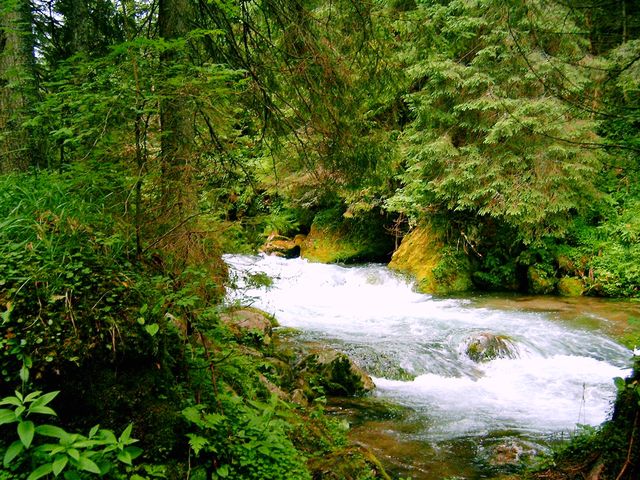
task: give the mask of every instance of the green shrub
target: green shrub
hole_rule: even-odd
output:
[[[220,398],[223,413],[210,412],[202,405],[190,406],[182,412],[196,431],[188,434],[189,444],[199,462],[194,478],[234,478],[250,480],[302,480],[312,478],[306,467],[306,459],[294,446],[287,434],[291,427],[279,411],[277,398],[273,396],[268,404],[255,401],[244,402],[239,397],[225,396]]]

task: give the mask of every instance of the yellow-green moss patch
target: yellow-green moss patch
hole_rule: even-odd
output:
[[[393,255],[389,267],[394,270],[409,274],[416,279],[418,290],[424,293],[446,294],[470,290],[472,287],[469,261],[464,253],[456,251],[444,243],[440,234],[430,224],[425,224],[416,228],[404,237],[400,246]]]
[[[574,297],[581,296],[584,291],[584,285],[580,279],[576,278],[565,277],[559,280],[557,286],[558,294],[563,296]]]
[[[301,244],[301,257],[315,262],[328,263],[347,262],[359,255],[360,251],[354,243],[350,241],[347,234],[339,229],[328,227],[319,227],[313,224],[308,235]]]

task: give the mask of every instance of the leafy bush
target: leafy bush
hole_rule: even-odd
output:
[[[17,476],[26,471],[28,475],[27,480],[36,480],[53,473],[56,477],[64,471],[64,479],[73,480],[82,478],[81,473],[89,473],[103,477],[115,471],[117,476],[118,463],[132,465],[132,461],[143,452],[140,448],[132,445],[138,441],[131,437],[132,425],[127,426],[118,438],[111,430],[101,429],[97,425],[92,428],[87,436],[76,433],[70,433],[55,425],[40,423],[36,416],[41,415],[56,416],[55,412],[48,404],[58,395],[57,391],[44,394],[40,391],[26,392],[15,391],[13,396],[8,396],[0,399],[0,406],[7,406],[11,408],[0,408],[0,425],[16,424],[15,434],[6,437],[9,443],[12,438],[19,437],[4,448],[0,441],[0,452],[4,451],[3,466]]]
[[[196,428],[196,432],[188,434],[189,445],[202,465],[194,473],[193,478],[240,478],[248,480],[302,480],[312,478],[305,465],[306,459],[293,445],[287,434],[291,427],[278,409],[278,397],[272,396],[268,404],[255,401],[243,402],[239,397],[221,396],[221,413],[211,413],[202,404],[186,408],[183,412],[186,419]]]
[[[37,373],[46,367],[57,368],[69,363],[78,363],[93,351],[114,352],[118,344],[128,335],[138,335],[138,329],[121,328],[122,324],[134,322],[141,295],[136,289],[136,278],[128,251],[129,244],[123,233],[127,230],[117,227],[112,210],[119,184],[95,180],[95,176],[73,171],[64,174],[15,175],[3,177],[0,187],[0,215],[3,219],[0,233],[0,306],[3,310],[0,325],[5,333],[0,340],[0,369],[6,382],[11,379],[9,372],[15,371],[17,357],[24,354],[33,358],[33,368]]]

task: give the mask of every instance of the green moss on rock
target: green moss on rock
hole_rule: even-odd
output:
[[[391,479],[378,459],[369,451],[362,447],[348,447],[343,449],[334,451],[328,454],[314,458],[309,463],[314,478],[329,480],[342,480],[346,479],[355,480],[371,480],[376,479],[389,480]]]
[[[301,251],[300,256],[311,261],[325,263],[354,263],[366,261],[386,261],[393,248],[393,240],[384,228],[384,220],[382,216],[372,214],[362,218],[345,218],[339,210],[334,209],[319,213],[314,220],[309,233],[300,244]]]
[[[581,296],[584,291],[584,285],[580,279],[576,278],[565,277],[559,280],[557,286],[558,294],[563,296],[574,297]]]
[[[442,240],[442,235],[432,226],[427,223],[416,228],[403,238],[401,245],[395,252],[389,265],[391,269],[412,275],[416,280],[418,290],[424,293],[447,294],[467,291],[472,288],[471,275],[471,265],[466,255],[446,245]]]
[[[373,390],[375,386],[370,377],[346,355],[331,349],[324,349],[312,353],[302,360],[299,365],[302,390],[307,390],[308,396],[313,397],[313,392],[304,387],[321,386],[327,394],[339,396],[361,396]]]
[[[311,230],[301,246],[301,256],[304,258],[314,262],[329,263],[347,263],[360,255],[361,251],[348,237],[345,232],[340,229],[331,227],[320,227],[312,225]]]
[[[499,335],[488,333],[481,333],[470,339],[465,350],[468,357],[472,360],[479,363],[487,362],[499,358],[516,358],[518,355],[517,349],[512,340],[508,337],[504,335]]]

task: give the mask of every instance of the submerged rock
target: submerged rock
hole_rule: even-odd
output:
[[[470,359],[478,363],[487,362],[499,358],[516,358],[518,354],[517,348],[513,342],[509,337],[502,335],[498,335],[490,333],[480,333],[469,340],[464,351]]]

